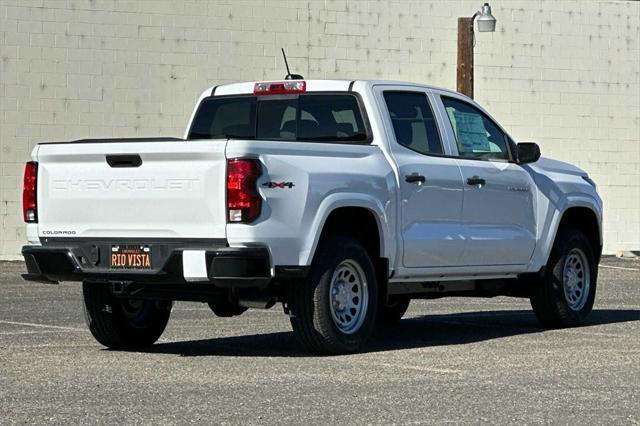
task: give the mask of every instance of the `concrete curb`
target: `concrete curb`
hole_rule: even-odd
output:
[[[4,262],[8,261],[11,262],[15,262],[19,261],[20,262],[24,262],[24,258],[21,256],[16,256],[6,255],[4,256],[0,256],[0,262]]]
[[[640,257],[640,251],[621,251],[616,254],[617,259],[618,258],[625,259],[634,259]]]

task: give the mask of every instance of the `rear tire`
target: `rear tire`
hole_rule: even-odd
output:
[[[388,299],[386,304],[381,304],[378,309],[377,318],[378,324],[385,326],[391,326],[397,324],[402,318],[408,309],[411,299],[406,296],[390,296]]]
[[[163,332],[169,319],[172,306],[172,302],[116,298],[111,292],[108,284],[99,283],[83,282],[84,310],[87,326],[96,340],[106,347],[114,349],[140,349],[151,345],[157,341]]]
[[[288,287],[288,304],[291,315],[291,323],[296,337],[308,351],[320,354],[341,354],[355,352],[363,346],[372,333],[376,317],[378,291],[376,276],[372,262],[367,252],[357,240],[344,237],[332,237],[319,248],[308,276],[304,281],[293,283]]]
[[[543,326],[553,328],[573,327],[581,324],[591,311],[595,300],[597,277],[597,263],[593,248],[588,239],[581,231],[573,228],[560,229],[556,239],[548,263],[543,272],[532,284],[530,301],[535,314]]]

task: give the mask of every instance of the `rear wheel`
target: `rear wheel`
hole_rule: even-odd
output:
[[[583,322],[591,311],[595,300],[597,277],[597,263],[593,249],[589,241],[581,231],[571,228],[560,229],[550,256],[547,266],[539,279],[532,283],[531,296],[531,304],[538,319],[545,327],[556,328],[576,326]]]
[[[156,342],[163,332],[168,322],[173,302],[117,298],[112,294],[108,284],[84,282],[83,288],[85,320],[94,338],[104,346],[115,349],[137,349],[149,346]]]
[[[377,321],[379,324],[389,326],[394,325],[400,321],[408,309],[411,299],[406,296],[390,296],[385,304],[381,304],[378,309],[377,316]]]
[[[319,250],[306,280],[289,285],[288,303],[291,313],[291,323],[296,336],[306,349],[314,353],[337,354],[354,352],[361,348],[373,331],[377,306],[377,283],[373,265],[367,252],[356,240],[344,237],[332,237]]]

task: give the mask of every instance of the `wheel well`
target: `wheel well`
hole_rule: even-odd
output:
[[[328,238],[334,235],[338,235],[351,237],[359,241],[367,251],[373,263],[378,283],[378,296],[380,300],[386,300],[387,296],[387,288],[389,273],[389,263],[388,259],[381,257],[381,239],[382,235],[373,212],[365,208],[359,207],[342,207],[332,211],[327,218],[325,223],[318,243],[318,247]]]
[[[602,246],[600,240],[600,231],[598,221],[596,215],[591,209],[584,207],[574,207],[566,210],[563,215],[559,227],[559,229],[570,226],[582,231],[589,240],[594,250],[594,254],[599,262],[602,250]]]
[[[325,239],[333,235],[338,235],[351,237],[359,241],[367,251],[375,263],[380,257],[380,234],[375,216],[370,210],[360,207],[343,207],[334,210],[330,213],[325,222],[318,244],[319,247]]]

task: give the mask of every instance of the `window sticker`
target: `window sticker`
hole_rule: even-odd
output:
[[[481,116],[477,114],[473,113],[460,112],[452,108],[446,108],[456,134],[456,136],[464,151],[465,152],[490,152],[492,151],[488,135]]]

